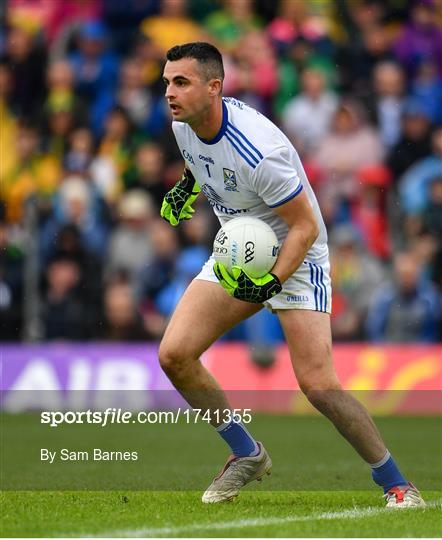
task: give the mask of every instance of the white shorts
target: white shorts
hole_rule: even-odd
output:
[[[284,282],[282,291],[271,299],[264,302],[264,306],[271,311],[282,309],[303,309],[331,313],[332,304],[331,297],[330,263],[327,257],[322,264],[314,263],[308,261],[304,261],[295,273]],[[213,269],[215,261],[213,254],[206,262],[195,279],[199,279],[219,283]]]

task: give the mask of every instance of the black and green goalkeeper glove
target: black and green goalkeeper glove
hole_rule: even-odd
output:
[[[243,269],[233,265],[231,275],[222,263],[216,262],[213,268],[215,273],[223,288],[227,291],[229,295],[240,300],[252,303],[263,303],[282,291],[282,287],[278,277],[271,273],[266,274],[260,278],[251,278]]]
[[[180,221],[191,219],[195,210],[191,206],[197,198],[200,192],[200,189],[193,175],[190,170],[185,169],[182,176],[181,180],[165,195],[160,212],[160,215],[173,226],[177,226]]]

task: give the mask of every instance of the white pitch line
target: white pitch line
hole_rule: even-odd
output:
[[[383,507],[370,507],[363,509],[355,508],[337,512],[330,512],[318,513],[305,516],[272,517],[266,518],[252,518],[210,523],[200,523],[177,526],[153,528],[149,527],[134,529],[123,529],[111,531],[98,535],[86,535],[82,537],[151,537],[168,536],[172,537],[178,534],[194,531],[213,530],[222,530],[234,528],[261,527],[271,525],[279,525],[289,523],[325,520],[348,519],[358,519],[396,510],[389,510]],[[442,501],[432,501],[427,504],[427,508],[435,507],[441,505]],[[397,510],[397,511],[402,512],[407,509]]]

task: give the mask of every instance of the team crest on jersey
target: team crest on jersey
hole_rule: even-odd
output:
[[[225,190],[230,191],[238,191],[237,186],[237,182],[235,173],[236,172],[226,168],[223,168]]]

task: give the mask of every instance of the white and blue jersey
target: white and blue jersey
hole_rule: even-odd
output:
[[[298,155],[291,143],[281,130],[262,114],[244,103],[233,98],[223,98],[223,120],[219,133],[211,140],[201,139],[186,123],[174,121],[172,127],[182,156],[210,203],[221,224],[235,217],[246,215],[261,219],[271,226],[282,245],[289,227],[273,209],[291,200],[304,190],[310,202],[319,227],[319,235],[307,254],[304,262],[293,276],[299,278],[302,273],[310,283],[311,293],[308,299],[304,289],[289,287],[291,279],[285,281],[283,291],[269,302],[275,308],[277,298],[286,295],[287,308],[315,309],[319,311],[331,311],[327,239],[327,233],[316,198],[307,178]],[[203,270],[201,277],[209,279],[208,273]]]

